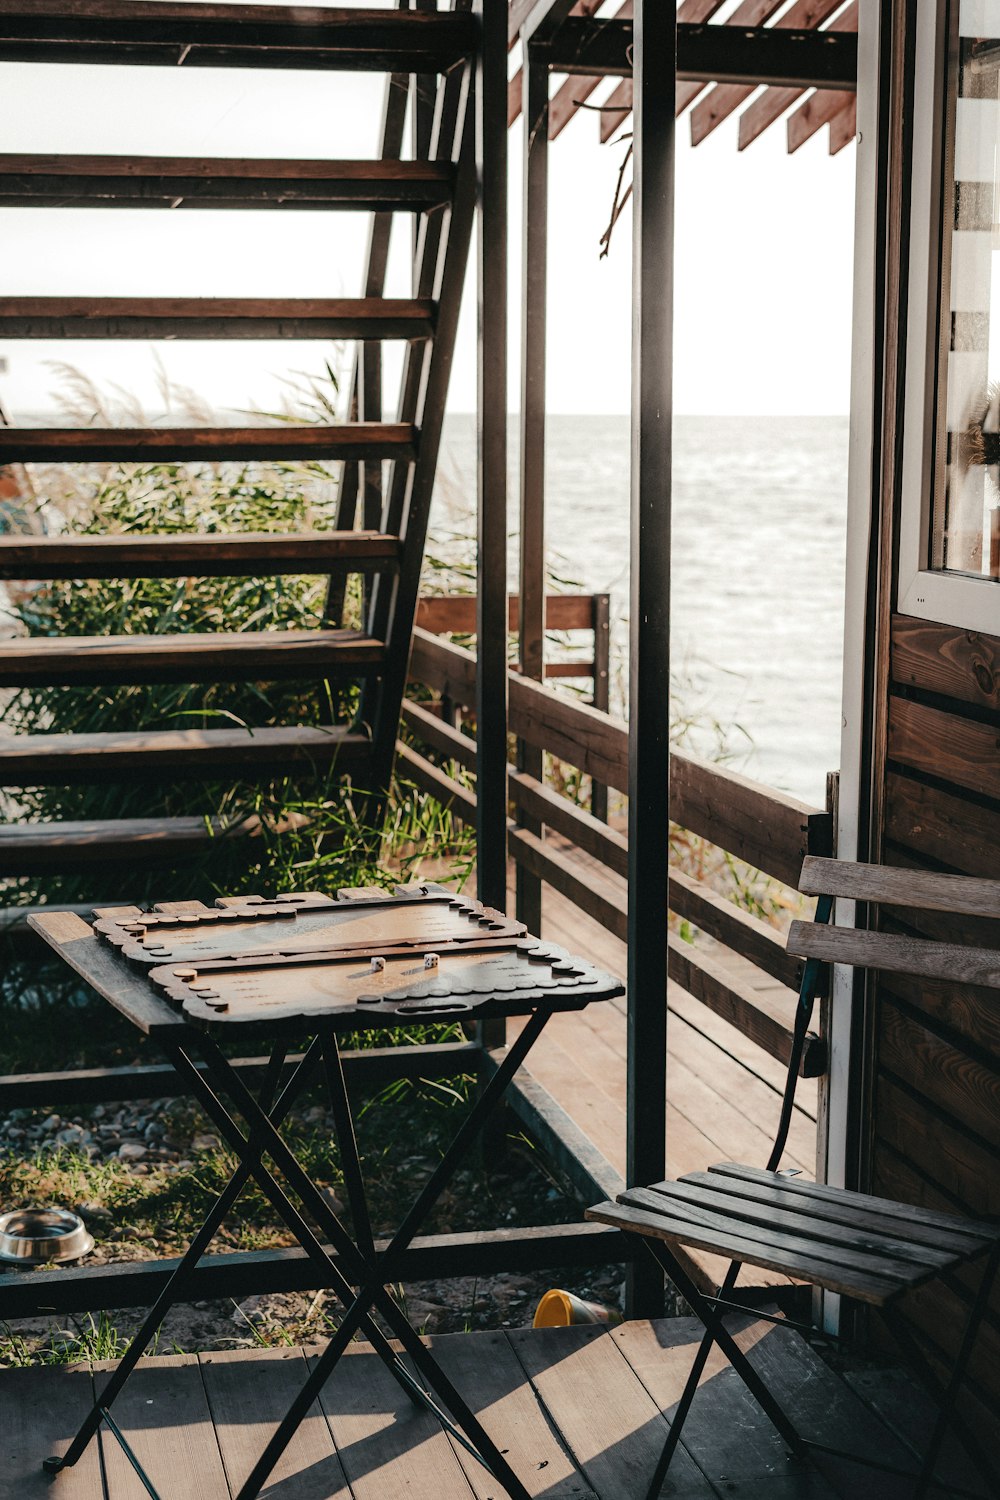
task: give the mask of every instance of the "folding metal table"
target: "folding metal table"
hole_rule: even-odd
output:
[[[409,1397],[431,1409],[444,1427],[490,1471],[514,1500],[528,1500],[525,1488],[386,1289],[400,1278],[400,1259],[517,1073],[551,1014],[621,995],[622,985],[584,961],[532,938],[506,917],[432,887],[382,900],[344,901],[308,894],[270,902],[226,897],[212,909],[196,903],[165,903],[146,913],[135,907],[96,910],[93,927],[72,913],[38,915],[31,924],[77,973],[163,1051],[240,1163],[64,1456],[43,1461],[49,1473],[75,1464],[103,1422],[115,1436],[151,1497],[159,1494],[112,1416],[113,1403],[172,1305],[183,1299],[196,1265],[251,1178],[322,1273],[324,1287],[336,1294],[345,1310],[339,1326],[236,1498],[255,1498],[348,1344],[362,1331]],[[481,1092],[440,1162],[383,1250],[375,1245],[338,1038],[343,1032],[527,1015],[526,1024]],[[320,1072],[325,1077],[352,1219],[353,1237],[281,1137],[280,1128],[294,1104]],[[270,1058],[256,1098],[243,1081],[218,1042],[249,1031],[269,1038]],[[287,1081],[281,1080],[293,1040],[309,1040]],[[380,1317],[414,1368],[394,1348],[374,1317]],[[294,1192],[317,1228],[311,1226],[287,1194]]]

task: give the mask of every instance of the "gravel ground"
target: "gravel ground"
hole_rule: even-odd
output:
[[[40,1180],[59,1186],[61,1206],[74,1208],[86,1221],[97,1243],[85,1265],[121,1264],[181,1253],[198,1214],[190,1212],[187,1222],[156,1221],[156,1202],[177,1199],[220,1154],[220,1141],[191,1107],[165,1101],[140,1101],[122,1106],[100,1106],[68,1116],[18,1109],[0,1117],[0,1210],[28,1205],[32,1195],[23,1191],[23,1163],[40,1165]],[[529,1325],[542,1294],[555,1285],[619,1314],[623,1291],[622,1268],[608,1267],[422,1281],[396,1289],[413,1325],[428,1333]],[[519,1224],[579,1221],[585,1206],[536,1151],[515,1139],[504,1159],[487,1173],[479,1162],[460,1173],[443,1196],[433,1221],[434,1232]],[[311,1342],[330,1333],[339,1307],[333,1298],[323,1293],[253,1295],[238,1304],[232,1300],[186,1304],[170,1312],[156,1346],[163,1352],[250,1347],[262,1344]],[[142,1315],[133,1309],[113,1309],[96,1322],[85,1316],[20,1320],[0,1329],[0,1365],[45,1358],[62,1345],[64,1354],[113,1356]],[[396,1164],[395,1181],[381,1183],[393,1202],[408,1201],[437,1159],[430,1153],[407,1155]],[[323,1106],[315,1105],[290,1118],[289,1124],[332,1137],[332,1121]],[[151,1204],[131,1222],[114,1204],[131,1197]],[[290,1243],[274,1225],[256,1243]],[[393,1214],[376,1219],[376,1233],[391,1229]],[[343,1208],[330,1188],[326,1190],[335,1209]],[[228,1248],[224,1235],[214,1248]],[[236,1237],[227,1244],[247,1245]]]

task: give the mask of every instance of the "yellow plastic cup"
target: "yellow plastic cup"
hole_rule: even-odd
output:
[[[561,1327],[585,1324],[609,1323],[614,1319],[611,1310],[599,1304],[583,1300],[561,1289],[552,1289],[545,1293],[538,1305],[533,1320],[533,1328]]]

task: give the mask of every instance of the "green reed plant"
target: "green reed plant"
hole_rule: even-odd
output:
[[[0,795],[0,816],[8,820],[81,820],[136,816],[200,816],[212,830],[254,818],[260,827],[254,842],[214,839],[181,870],[158,869],[143,883],[130,874],[128,895],[204,894],[207,885],[234,892],[254,886],[265,891],[373,883],[414,874],[425,860],[459,852],[461,876],[471,859],[468,837],[440,806],[403,783],[394,794],[383,830],[364,827],[364,799],[345,786],[334,767],[330,775],[280,779],[266,786],[219,780],[36,788]],[[330,529],[336,525],[338,473],[322,463],[56,465],[33,472],[35,494],[0,514],[3,529],[99,535],[268,532]],[[54,636],[174,634],[306,628],[323,624],[328,580],[319,576],[78,580],[8,586],[6,612],[17,633]],[[85,734],[97,732],[349,722],[357,707],[357,692],[306,680],[280,683],[215,683],[27,688],[14,693],[0,707],[0,724],[7,732]],[[76,369],[60,367],[63,403],[71,420],[81,425],[152,425],[129,397],[108,396]],[[9,883],[4,902],[86,899],[94,895],[91,875]],[[325,377],[304,377],[291,391],[298,420],[331,420],[336,393],[334,372],[328,366]],[[196,425],[213,417],[191,392],[175,389],[161,381],[164,406]],[[360,593],[348,593],[346,624],[360,624]]]

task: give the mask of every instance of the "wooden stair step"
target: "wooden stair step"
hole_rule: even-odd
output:
[[[357,630],[292,629],[230,633],[67,637],[35,636],[0,640],[0,688],[69,684],[273,681],[304,677],[336,677],[365,675],[383,665],[385,651],[383,643]]]
[[[162,157],[24,155],[0,154],[0,207],[106,207],[344,209],[359,211],[422,211],[450,202],[455,174],[451,162],[385,159],[328,161],[221,158],[198,159]]]
[[[418,431],[412,423],[368,423],[294,426],[133,428],[82,428],[0,427],[0,464],[35,462],[187,462],[258,459],[315,461],[405,459],[414,457]]]
[[[132,779],[158,779],[188,775],[212,778],[221,772],[236,772],[285,774],[290,768],[351,769],[368,761],[372,742],[366,732],[336,727],[291,726],[287,727],[161,730],[83,734],[28,734],[0,739],[0,785],[20,787],[116,781],[126,772]]]
[[[0,579],[75,579],[252,576],[338,571],[368,572],[397,567],[401,554],[400,538],[377,532],[330,531],[297,533],[163,534],[0,536]]]
[[[12,824],[0,824],[0,876],[12,877],[115,863],[131,865],[148,862],[156,864],[201,853],[216,839],[250,835],[257,826],[254,819],[228,826],[217,821],[196,817],[142,818]]]
[[[476,48],[475,20],[469,12],[407,11],[199,3],[178,5],[169,0],[75,0],[70,8],[58,0],[0,0],[0,60],[11,61],[210,67],[235,67],[392,72],[445,72]]]
[[[210,339],[251,340],[364,338],[369,340],[430,338],[434,331],[435,305],[431,299],[357,298],[329,299],[97,297],[75,296],[71,297],[18,297],[5,299],[0,310],[0,336],[13,339]]]

